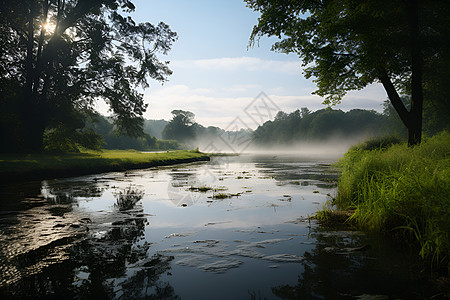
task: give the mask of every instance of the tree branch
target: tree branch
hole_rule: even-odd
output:
[[[386,71],[384,69],[379,72],[379,73],[378,77],[383,85],[388,96],[391,102],[398,114],[401,120],[406,127],[409,128],[410,122],[409,117],[409,113],[408,111],[401,100],[401,99],[395,88]]]

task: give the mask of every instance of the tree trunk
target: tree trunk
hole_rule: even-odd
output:
[[[31,153],[42,152],[44,147],[43,139],[45,128],[41,121],[40,123],[39,117],[33,117],[27,120],[24,124],[24,152]]]
[[[418,0],[411,0],[408,4],[408,10],[411,45],[411,69],[412,73],[411,92],[411,99],[410,122],[408,129],[408,145],[411,146],[420,144],[421,140],[422,124],[423,100],[423,96],[422,79],[423,75],[422,62],[422,54],[420,41],[419,37],[420,33],[419,26],[419,7]]]
[[[423,61],[420,41],[419,36],[420,32],[419,27],[419,6],[417,0],[410,0],[408,3],[408,21],[410,29],[410,36],[411,62],[411,109],[408,111],[401,100],[386,70],[382,69],[378,70],[378,76],[386,91],[391,102],[403,123],[407,129],[408,135],[408,146],[412,146],[420,144],[421,140],[422,128],[423,98],[423,90],[422,83],[423,71],[422,67]]]

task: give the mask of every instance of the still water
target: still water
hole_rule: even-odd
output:
[[[418,299],[432,296],[432,288],[420,269],[411,250],[392,245],[385,240],[347,229],[326,229],[307,219],[336,193],[336,171],[331,168],[332,159],[305,159],[300,157],[243,155],[238,157],[214,157],[210,162],[45,181],[0,185],[0,294],[7,297],[44,298],[63,296],[67,298],[164,299]]]

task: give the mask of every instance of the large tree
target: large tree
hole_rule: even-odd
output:
[[[426,101],[434,101],[436,105],[448,111],[448,94],[442,91],[448,90],[449,78],[450,2],[443,0],[428,1],[412,0],[295,0],[291,1],[275,0],[245,0],[249,7],[261,13],[258,23],[254,28],[250,39],[252,44],[262,36],[276,36],[281,40],[273,45],[273,50],[285,53],[295,53],[302,57],[306,78],[314,77],[318,88],[314,93],[325,97],[324,104],[337,104],[348,91],[361,89],[374,82],[381,82],[384,87],[391,102],[408,131],[408,143],[412,145],[420,143],[422,128],[422,116],[424,96]],[[400,94],[411,95],[409,109],[404,105],[400,98]]]
[[[130,0],[24,0],[18,1],[0,0],[0,139],[4,145],[9,142],[17,144],[12,149],[30,151],[38,151],[42,149],[43,135],[46,128],[79,124],[80,117],[94,111],[97,100],[102,99],[109,103],[118,131],[134,136],[142,131],[142,115],[147,106],[143,100],[143,95],[137,91],[138,87],[145,88],[149,86],[149,78],[164,82],[171,73],[167,62],[159,61],[157,53],[167,54],[176,38],[176,33],[172,32],[166,24],[136,23],[129,15],[136,8]]]
[[[162,133],[162,138],[169,140],[175,140],[182,143],[186,143],[191,142],[195,139],[196,135],[195,128],[196,123],[195,120],[195,114],[189,111],[179,110],[173,110],[171,112],[173,116],[169,123],[167,124]]]

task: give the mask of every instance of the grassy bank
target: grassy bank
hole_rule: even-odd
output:
[[[360,229],[387,232],[410,243],[419,245],[421,257],[432,261],[434,265],[449,268],[450,194],[450,133],[443,133],[437,136],[424,140],[420,146],[408,148],[405,144],[397,144],[390,146],[374,147],[374,140],[352,147],[337,164],[341,171],[338,186],[338,193],[334,203],[338,208],[353,212],[347,221]],[[320,212],[319,217],[327,217],[327,212]]]
[[[5,181],[11,181],[41,179],[84,175],[115,171],[119,171],[182,163],[210,160],[207,155],[194,150],[190,151],[185,150],[156,153],[144,153],[133,150],[104,150],[99,152],[93,151],[87,151],[79,153],[55,155],[56,154],[8,155],[0,155],[0,180]]]

